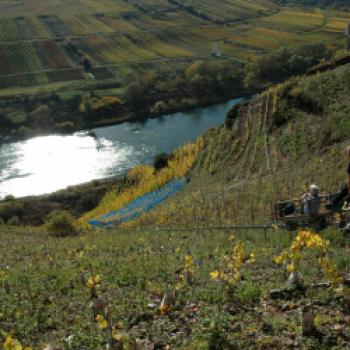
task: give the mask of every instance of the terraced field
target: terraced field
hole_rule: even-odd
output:
[[[20,2],[0,0],[0,88],[28,86],[84,79],[82,72],[82,59],[88,57],[96,71],[105,72],[97,75],[96,79],[111,77],[115,74],[120,78],[130,73],[143,71],[159,64],[182,59],[208,59],[219,52],[223,58],[244,60],[253,59],[269,51],[286,44],[297,45],[307,42],[324,42],[330,45],[341,44],[345,40],[344,31],[350,20],[350,12],[285,8],[279,7],[267,0],[220,0],[220,6],[213,0],[128,0],[72,0],[24,0]]]

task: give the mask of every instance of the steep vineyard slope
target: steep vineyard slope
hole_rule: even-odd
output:
[[[170,224],[181,223],[185,225],[195,222],[199,224],[266,222],[270,221],[271,207],[276,200],[297,197],[305,191],[310,183],[316,183],[320,185],[323,192],[337,191],[346,180],[346,159],[344,150],[350,130],[350,103],[348,98],[350,85],[350,64],[338,69],[309,77],[295,78],[274,87],[231,111],[227,118],[225,126],[208,131],[204,137],[204,149],[201,153],[192,174],[190,184],[187,191],[152,214],[146,216],[136,224]]]
[[[75,1],[60,0],[52,1],[34,0],[25,0],[16,2],[0,1],[0,88],[18,92],[17,88],[45,85],[51,89],[58,89],[64,85],[78,85],[88,78],[84,72],[82,64],[85,57],[93,66],[92,72],[96,80],[120,79],[133,73],[140,74],[146,70],[171,67],[184,61],[203,59],[207,60],[216,57],[245,61],[255,59],[262,54],[285,45],[287,41],[292,45],[321,41],[331,46],[343,44],[345,30],[350,20],[349,12],[314,9],[289,8],[267,0],[228,0],[217,2],[212,0],[200,1],[171,0],[139,1],[106,0],[102,1],[93,0]],[[28,94],[30,89],[24,89]]]

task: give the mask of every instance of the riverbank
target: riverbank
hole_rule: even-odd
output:
[[[116,125],[128,122],[132,123],[148,121],[148,119],[159,118],[172,114],[186,112],[219,104],[224,103],[242,96],[243,95],[221,96],[217,96],[213,95],[209,97],[198,100],[181,100],[169,105],[165,105],[160,109],[156,109],[148,108],[137,113],[131,107],[119,102],[119,106],[115,105],[113,109],[110,105],[108,108],[105,106],[93,111],[81,113],[78,117],[74,118],[74,122],[62,122],[51,125],[42,124],[40,128],[33,128],[29,126],[22,126],[16,130],[3,128],[0,131],[0,143],[6,143],[20,141],[39,136],[45,136],[53,134],[66,135],[71,135],[76,132],[84,131],[104,127]],[[61,108],[61,112],[58,106],[55,113],[61,113],[60,118],[68,118],[71,113],[62,104]],[[44,100],[41,98],[36,101],[31,101],[35,104],[50,102],[49,98]],[[243,98],[249,96],[247,91],[244,91]],[[113,97],[114,100],[117,99],[121,101],[118,97]]]
[[[179,71],[159,72],[152,71],[139,78],[113,84],[100,82],[91,83],[89,89],[85,86],[76,86],[74,90],[59,90],[52,92],[41,91],[31,95],[0,96],[0,142],[10,142],[14,140],[21,140],[40,135],[46,135],[54,133],[63,134],[71,134],[77,131],[118,124],[126,122],[142,122],[151,117],[164,116],[168,114],[187,111],[197,108],[217,104],[247,93],[240,78],[243,66],[235,61],[223,59],[207,63],[195,63],[184,66]],[[204,70],[201,74],[197,74],[198,69]],[[198,85],[200,79],[204,79],[201,83],[203,87]],[[225,70],[231,74],[224,74]]]
[[[2,222],[14,225],[22,225],[39,226],[43,224],[47,215],[54,211],[60,211],[64,210],[68,211],[77,217],[96,207],[107,192],[114,190],[118,191],[122,188],[125,182],[125,175],[115,177],[97,180],[63,189],[53,193],[36,196],[31,196],[20,198],[15,198],[11,196],[6,197],[4,200],[0,200],[0,223]]]

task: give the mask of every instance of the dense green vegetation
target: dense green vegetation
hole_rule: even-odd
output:
[[[68,211],[76,217],[97,206],[105,194],[113,188],[115,189],[123,186],[125,179],[121,177],[118,179],[114,179],[103,181],[94,181],[90,183],[77,186],[73,186],[58,192],[38,197],[28,197],[19,199],[15,199],[11,196],[6,197],[4,200],[0,201],[0,222],[16,225],[31,225],[38,226],[44,224],[50,213],[64,210]]]
[[[311,152],[316,149],[322,148],[331,145],[348,137],[350,130],[349,116],[350,106],[348,99],[345,97],[349,95],[350,73],[349,66],[345,66],[336,72],[328,72],[320,76],[318,75],[306,80],[292,80],[283,86],[279,92],[279,96],[283,99],[283,102],[278,104],[273,119],[278,125],[288,123],[294,132],[288,136],[281,136],[281,146],[286,143],[287,148],[285,152],[291,151],[290,148],[292,142],[299,146],[293,151],[298,156],[306,151]],[[316,116],[320,128],[316,131],[312,131],[314,121],[311,116]],[[289,139],[288,141],[290,135],[294,140]]]
[[[247,64],[245,67],[244,83],[248,86],[260,86],[274,82],[280,82],[292,76],[303,74],[311,67],[317,64],[322,60],[326,60],[330,57],[331,53],[324,44],[314,44],[312,45],[305,45],[298,48],[284,48],[265,56],[257,61],[256,63]]]

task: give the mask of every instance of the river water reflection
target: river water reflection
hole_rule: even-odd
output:
[[[32,138],[24,141],[0,144],[0,198],[10,194],[18,197],[48,193],[74,185],[97,179],[106,178],[122,174],[128,169],[138,164],[151,163],[155,155],[162,152],[170,153],[180,145],[194,140],[208,128],[220,125],[231,107],[242,100],[236,99],[226,103],[183,113],[178,113],[155,119],[149,119],[142,123],[126,123],[118,125],[94,129],[90,132],[78,132],[72,135],[52,135]]]

